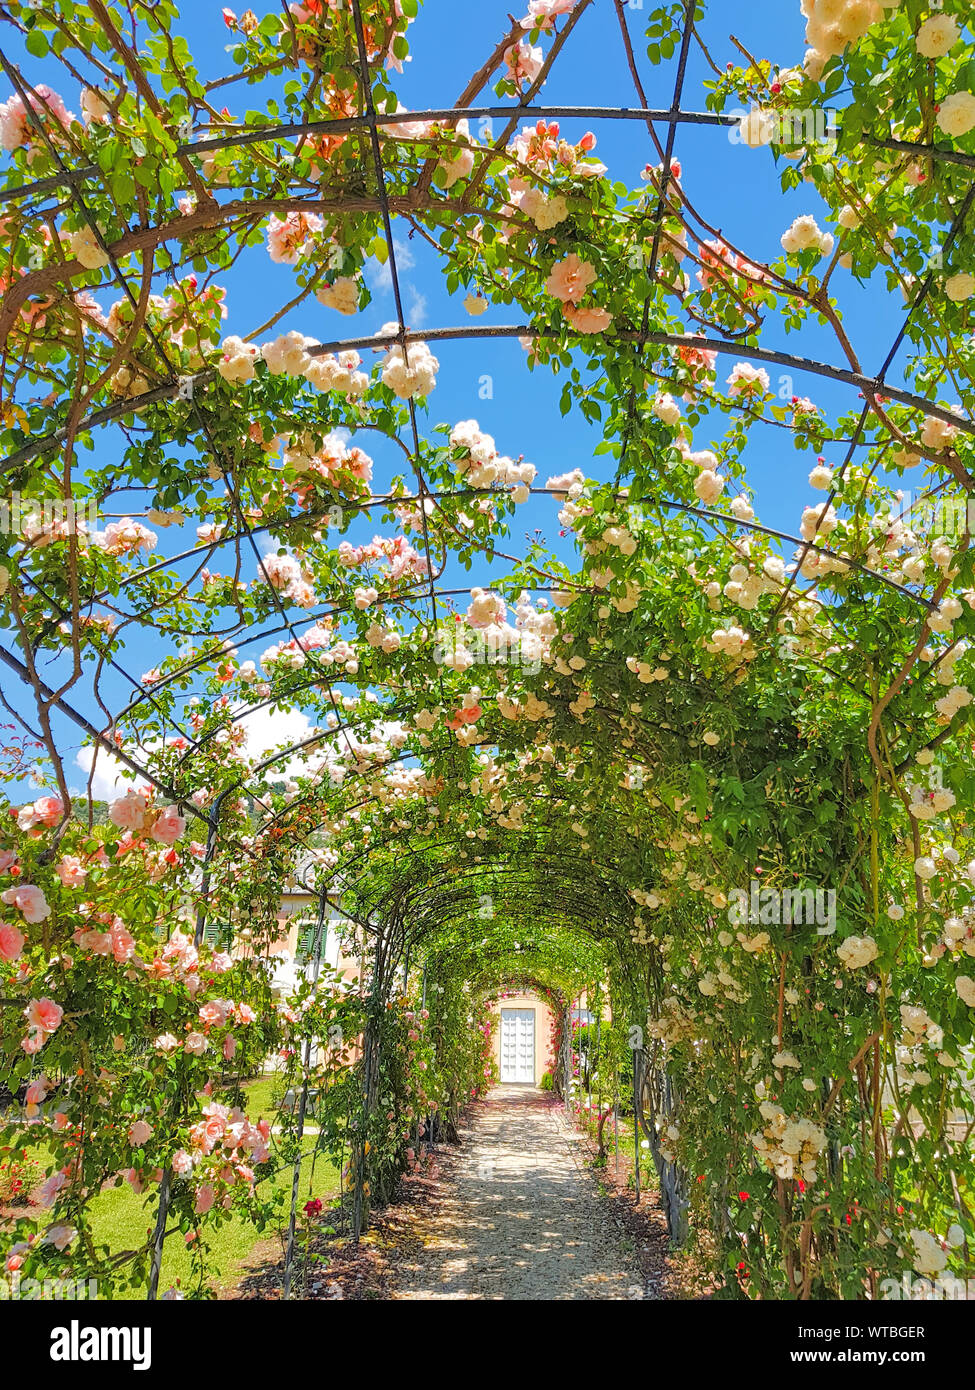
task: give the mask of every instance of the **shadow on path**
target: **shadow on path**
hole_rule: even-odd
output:
[[[575,1137],[555,1099],[530,1088],[501,1085],[467,1115],[460,1131],[462,1145],[431,1207],[419,1255],[401,1266],[393,1299],[620,1300],[643,1298],[643,1283],[632,1257],[624,1253],[601,1202],[594,1178],[583,1166]]]

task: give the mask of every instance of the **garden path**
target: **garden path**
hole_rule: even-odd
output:
[[[461,1127],[461,1146],[439,1186],[419,1236],[423,1243],[417,1255],[401,1266],[395,1299],[590,1300],[624,1300],[644,1297],[644,1285],[633,1256],[624,1251],[603,1204],[593,1174],[584,1167],[577,1137],[553,1099],[534,1089],[502,1085],[469,1112]]]

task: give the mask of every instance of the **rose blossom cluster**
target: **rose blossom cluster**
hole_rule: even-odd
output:
[[[806,214],[797,217],[780,239],[784,251],[788,254],[793,254],[807,250],[815,250],[820,256],[826,256],[832,253],[836,241],[831,234],[820,229],[813,215]]]
[[[475,490],[500,485],[510,488],[513,500],[517,503],[527,501],[530,487],[535,478],[535,466],[520,459],[516,462],[508,457],[499,455],[493,437],[482,431],[475,419],[458,423],[451,432],[450,441],[452,448],[463,451],[463,455],[457,462],[457,470]]]
[[[760,1161],[775,1172],[777,1177],[784,1180],[799,1179],[810,1185],[817,1181],[817,1159],[826,1146],[826,1134],[818,1125],[806,1118],[790,1118],[781,1107],[765,1100],[758,1108],[765,1123],[762,1130],[751,1135],[751,1143]]]
[[[319,390],[354,397],[362,396],[369,384],[369,378],[366,373],[358,370],[362,360],[357,351],[346,350],[335,355],[330,353],[312,356],[304,372],[306,379]]]
[[[332,308],[343,315],[352,316],[359,310],[360,287],[358,281],[353,277],[338,277],[332,284],[316,291],[316,299],[326,307]]]
[[[530,0],[528,7],[528,13],[521,21],[521,27],[526,30],[537,29],[541,31],[551,30],[554,26],[555,19],[563,15],[567,15],[575,8],[576,0]]]
[[[578,333],[589,334],[604,332],[613,321],[613,315],[604,309],[594,305],[582,306],[581,302],[596,278],[596,271],[590,262],[581,260],[576,253],[570,253],[553,267],[545,282],[545,288],[548,293],[561,302],[565,319]]]
[[[414,341],[406,345],[395,343],[389,347],[382,364],[382,381],[400,401],[427,396],[435,389],[439,362],[423,341]],[[383,326],[377,336],[384,337],[399,331],[399,325],[390,323]]]
[[[293,439],[283,454],[283,463],[297,472],[300,480],[293,485],[293,491],[300,505],[309,509],[314,507],[319,496],[319,483],[344,494],[367,492],[372,479],[373,459],[357,446],[348,447],[338,435],[329,434],[316,451],[313,441],[306,437]]]
[[[121,520],[110,522],[101,533],[96,533],[94,540],[108,554],[113,556],[131,558],[142,552],[150,553],[155,549],[158,539],[157,535],[137,521],[127,518]]]
[[[530,86],[540,73],[543,63],[542,49],[523,40],[508,48],[503,56],[508,77],[517,87]]]
[[[247,382],[255,378],[257,360],[263,360],[272,375],[304,376],[316,389],[352,396],[360,396],[368,387],[368,375],[357,370],[361,363],[360,355],[353,351],[331,354],[312,355],[308,350],[318,346],[318,341],[294,330],[265,343],[259,349],[232,334],[222,341],[216,369],[219,375],[230,383]]]
[[[299,606],[309,608],[313,606],[316,600],[316,595],[308,574],[304,571],[297,557],[287,554],[268,554],[262,559],[263,576],[273,589]]]
[[[800,0],[801,13],[807,18],[805,38],[809,47],[805,56],[804,67],[807,77],[818,83],[829,59],[842,54],[847,46],[861,38],[870,27],[884,19],[886,11],[897,9],[901,0]]]
[[[606,172],[605,166],[597,161],[586,158],[596,146],[596,136],[588,131],[575,146],[561,137],[558,122],[547,123],[542,117],[533,126],[525,126],[511,142],[510,151],[518,163],[536,171],[546,173],[561,169],[576,177],[597,177]]]
[[[15,94],[0,105],[0,143],[5,151],[11,152],[22,147],[27,147],[28,159],[36,152],[35,145],[39,138],[28,113],[28,109],[20,96]],[[27,99],[34,112],[43,119],[45,115],[52,116],[63,129],[67,129],[76,119],[67,109],[63,99],[56,92],[41,83]]]
[[[268,223],[268,249],[270,258],[273,262],[294,265],[308,255],[312,238],[322,231],[323,221],[318,215],[293,209],[282,218],[272,215]]]
[[[189,1129],[189,1148],[181,1148],[173,1155],[172,1170],[179,1179],[193,1180],[195,1193],[194,1212],[200,1216],[205,1215],[219,1198],[225,1208],[232,1203],[232,1187],[243,1182],[251,1190],[255,1180],[254,1166],[267,1161],[270,1153],[270,1126],[263,1118],[253,1123],[243,1111],[212,1102],[203,1107],[201,1120]]]
[[[394,585],[402,579],[423,579],[429,575],[428,561],[410,543],[404,535],[385,537],[376,535],[369,544],[355,546],[346,541],[341,542],[337,549],[338,564],[350,569],[385,562],[389,564],[388,578]]]
[[[64,804],[60,797],[54,796],[44,796],[21,808],[17,814],[17,824],[19,829],[34,838],[38,837],[44,828],[53,829],[63,816]]]
[[[183,835],[187,823],[175,806],[154,807],[149,800],[148,792],[131,789],[122,796],[116,799],[109,805],[109,819],[115,826],[136,836],[145,836],[160,844],[171,846]]]

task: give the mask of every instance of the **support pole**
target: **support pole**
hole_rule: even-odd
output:
[[[165,1167],[160,1185],[156,1224],[153,1239],[153,1244],[149,1283],[147,1291],[147,1301],[156,1301],[158,1297],[158,1287],[160,1276],[166,1226],[170,1201],[171,1183],[171,1169]]]
[[[294,1160],[283,1281],[282,1298],[285,1302],[290,1298],[296,1229],[296,1213],[299,1190],[302,1155],[301,1150],[309,1089],[308,1074],[311,1058],[312,1041],[310,1037],[305,1041],[304,1056],[304,1075],[299,1102],[297,1120],[297,1152]],[[317,984],[325,933],[326,894],[323,888],[321,893],[313,961],[312,985]]]
[[[635,1183],[635,1202],[639,1205],[641,1193],[640,1184],[641,1177],[640,1170],[640,1122],[639,1118],[640,1096],[642,1086],[643,1054],[642,1049],[633,1049],[633,1092],[634,1114],[634,1161]]]

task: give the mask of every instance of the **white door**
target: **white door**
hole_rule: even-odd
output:
[[[501,1009],[500,1070],[502,1083],[535,1083],[534,1037],[535,1033],[535,1009]]]

